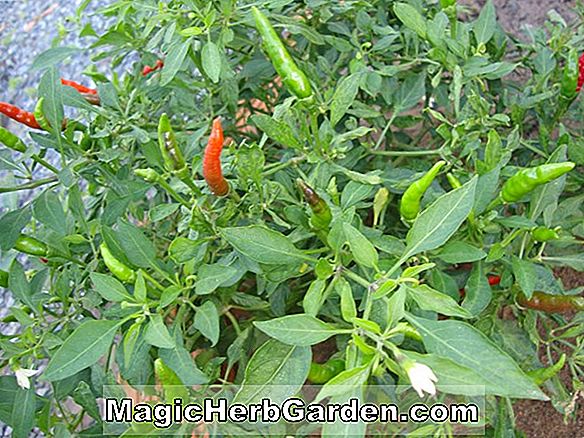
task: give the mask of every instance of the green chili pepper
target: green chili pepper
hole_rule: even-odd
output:
[[[0,287],[2,287],[6,288],[8,285],[8,280],[9,276],[8,272],[4,271],[5,270],[0,270]]]
[[[4,144],[8,148],[15,150],[19,152],[26,152],[26,146],[22,140],[18,137],[6,129],[0,126],[0,142]]]
[[[463,186],[456,176],[450,173],[447,173],[446,177],[448,181],[452,188],[453,189],[457,189]]]
[[[546,227],[541,226],[531,230],[531,234],[534,240],[541,242],[546,242],[552,240],[556,240],[560,237],[558,233],[559,227],[555,229],[551,229]]]
[[[166,400],[170,402],[177,398],[187,402],[189,398],[189,394],[188,390],[181,380],[172,369],[167,366],[159,357],[154,362],[155,376],[163,387]]]
[[[421,178],[410,185],[404,193],[401,200],[400,207],[400,213],[402,218],[408,221],[414,220],[417,216],[420,210],[421,204],[421,199],[436,177],[441,169],[446,163],[445,161],[439,161]]]
[[[560,177],[574,168],[575,164],[571,162],[557,163],[547,164],[536,167],[523,169],[518,172],[507,181],[502,188],[501,195],[504,202],[513,202],[520,201],[526,195],[541,185],[548,183]]]
[[[252,7],[252,13],[255,20],[257,29],[262,38],[264,48],[273,64],[275,69],[290,92],[302,100],[312,96],[312,89],[309,81],[303,71],[299,69],[278,35],[265,15],[256,7]]]
[[[561,97],[568,100],[571,100],[575,98],[577,94],[579,75],[579,59],[578,52],[574,49],[572,49],[569,54],[564,68],[560,91]]]
[[[104,262],[107,267],[112,274],[120,280],[124,282],[132,283],[135,281],[136,275],[134,271],[130,268],[114,257],[104,242],[100,246],[100,251]]]
[[[313,227],[318,230],[324,230],[328,228],[332,220],[332,215],[330,207],[328,205],[310,186],[300,179],[297,179],[297,183],[311,209],[312,213],[310,221],[312,226]]]
[[[42,257],[46,257],[48,254],[48,248],[46,244],[35,238],[27,235],[21,234],[18,238],[14,247],[17,251],[28,254]]]
[[[313,362],[311,363],[310,370],[308,376],[309,381],[315,384],[322,384],[326,383],[345,369],[345,361],[341,359],[329,359],[325,364],[320,364]]]
[[[440,4],[441,8],[445,9],[449,7],[453,6],[456,4],[456,0],[440,0]]]
[[[145,168],[147,169],[136,169],[134,170],[134,174],[142,178],[146,181],[151,183],[155,183],[159,181],[161,177],[160,176],[155,170],[150,168]]]
[[[49,123],[44,114],[43,105],[44,101],[44,97],[41,97],[38,101],[36,105],[33,113],[36,120],[40,126],[43,130],[50,131],[51,127]]]
[[[567,354],[563,353],[557,362],[549,367],[528,371],[526,374],[533,379],[536,384],[539,385],[543,384],[543,383],[556,375],[564,366],[566,359],[566,355]]]
[[[531,309],[541,311],[547,313],[563,313],[573,311],[584,311],[584,297],[565,295],[553,295],[535,291],[530,299],[521,293],[518,295],[517,302],[522,306]]]
[[[158,132],[158,137],[160,150],[167,171],[179,171],[186,167],[186,163],[179,147],[177,143],[175,134],[170,123],[170,121],[166,113],[163,113],[159,119]]]

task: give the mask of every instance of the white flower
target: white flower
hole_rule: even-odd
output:
[[[30,384],[29,378],[39,373],[39,370],[20,368],[15,371],[15,375],[17,380],[17,384],[24,389],[30,389]]]
[[[421,398],[423,398],[425,392],[432,395],[436,395],[436,389],[435,384],[438,380],[431,368],[421,363],[415,362],[408,364],[404,367],[410,380],[412,386]]]

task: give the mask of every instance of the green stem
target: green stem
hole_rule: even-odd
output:
[[[394,110],[394,111],[391,116],[383,130],[375,145],[373,149],[376,150],[381,146],[381,144],[385,138],[385,137],[393,122],[397,116],[398,112]],[[373,150],[372,153],[374,152]]]
[[[39,164],[53,172],[54,173],[59,175],[60,171],[45,160],[36,154],[31,156],[31,159],[35,162]]]
[[[191,208],[191,205],[168,184],[166,180],[161,177],[160,177],[157,182],[173,199],[180,203],[184,206],[189,209]]]
[[[48,178],[42,179],[25,184],[19,186],[11,187],[0,187],[0,193],[6,193],[19,191],[24,190],[28,190],[36,188],[40,186],[52,183],[57,182],[58,178],[56,177],[50,177]]]
[[[289,160],[283,163],[276,163],[276,165],[271,166],[269,169],[264,171],[262,175],[264,177],[266,177],[274,174],[282,170],[291,166],[296,165],[300,163],[305,160],[306,160],[306,156],[302,156],[300,157],[296,157]]]
[[[410,151],[388,151],[380,150],[382,151],[374,150],[369,151],[371,154],[383,156],[409,156],[414,157],[419,156],[434,155],[438,155],[442,153],[442,148],[438,148],[440,149],[432,150]]]

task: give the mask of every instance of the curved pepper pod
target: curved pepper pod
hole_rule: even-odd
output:
[[[31,128],[36,129],[42,129],[40,125],[37,121],[33,113],[23,110],[18,107],[8,103],[4,102],[0,102],[0,112],[10,118]]]
[[[584,311],[584,297],[564,295],[552,295],[541,292],[534,292],[531,298],[529,299],[521,293],[517,296],[517,303],[524,307],[534,310],[541,311],[547,313],[563,313],[573,311]]]
[[[20,252],[31,255],[42,257],[46,257],[48,254],[48,246],[41,241],[33,237],[21,234],[18,238],[15,244],[14,249]]]
[[[305,199],[312,211],[311,224],[314,228],[320,230],[327,229],[332,220],[332,213],[330,208],[326,202],[307,184],[302,179],[297,179],[297,185],[301,190]]]
[[[307,379],[312,383],[317,384],[322,384],[326,383],[340,373],[345,370],[345,361],[341,359],[331,359],[323,364],[319,364],[312,361]]]
[[[575,49],[572,49],[569,54],[564,68],[560,91],[563,98],[570,100],[576,97],[578,91],[579,77],[579,60],[578,55]]]
[[[579,93],[584,85],[584,54],[582,54],[579,59],[579,72],[578,83],[576,91]]]
[[[442,168],[447,163],[444,161],[439,161],[423,176],[418,180],[413,183],[407,188],[402,197],[400,205],[400,216],[407,221],[411,221],[416,218],[420,210],[422,197],[430,186]]]
[[[213,122],[211,133],[209,137],[207,146],[204,153],[203,164],[203,175],[212,193],[218,196],[225,196],[229,191],[229,184],[222,174],[221,161],[221,156],[224,140],[223,130],[219,116]]]
[[[291,93],[301,99],[305,99],[311,97],[313,93],[310,83],[304,72],[297,66],[290,54],[271,24],[265,15],[257,7],[252,7],[252,12],[256,25],[258,31],[262,38],[264,48],[275,69],[285,85]]]
[[[501,193],[501,197],[506,203],[519,201],[525,196],[537,188],[538,186],[546,184],[560,177],[573,169],[576,165],[572,162],[565,162],[561,163],[553,163],[525,169],[519,171],[506,182],[503,187]]]
[[[556,229],[552,229],[542,226],[532,229],[531,234],[534,240],[541,242],[545,242],[553,240],[556,240],[560,238],[558,231],[559,227]]]
[[[169,118],[166,113],[163,113],[159,119],[158,132],[158,138],[160,151],[167,171],[175,171],[180,170],[186,167],[186,163],[176,140],[176,137],[171,125]]]
[[[104,242],[100,246],[100,251],[104,262],[106,266],[113,275],[120,280],[124,282],[133,283],[136,277],[135,272],[130,268],[114,257]]]
[[[26,146],[22,140],[17,136],[3,127],[0,127],[0,143],[4,144],[7,147],[16,151],[21,152],[26,152]]]

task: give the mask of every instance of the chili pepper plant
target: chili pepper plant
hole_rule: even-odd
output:
[[[103,385],[122,385],[128,391],[144,385],[161,385],[168,398],[188,399],[191,390],[209,385],[285,385],[277,397],[293,397],[305,383],[320,385],[319,397],[338,401],[361,397],[371,385],[400,385],[400,395],[411,402],[484,397],[484,426],[490,437],[513,431],[515,400],[546,400],[570,422],[584,399],[584,308],[581,285],[572,290],[563,283],[557,268],[584,271],[582,98],[578,95],[584,78],[577,60],[584,50],[581,22],[568,25],[559,16],[517,38],[502,31],[490,0],[477,16],[455,1],[302,2],[292,1],[115,0],[100,12],[112,25],[99,33],[83,20],[83,2],[64,30],[82,33],[95,61],[75,78],[61,81],[60,65],[83,50],[59,44],[38,56],[31,68],[42,73],[35,113],[17,110],[18,102],[1,103],[0,111],[31,128],[20,138],[8,129],[0,130],[5,187],[0,188],[4,213],[0,219],[1,283],[16,300],[1,322],[0,420],[11,426],[15,437],[26,437],[34,427],[50,437],[101,433],[103,425],[96,400],[103,396]],[[322,435],[365,436],[363,425],[332,423],[323,427]],[[425,424],[419,433],[440,436],[453,434],[449,424]],[[285,427],[277,433],[298,436],[313,433]],[[389,425],[385,436],[401,433],[398,425]],[[25,193],[31,201],[15,203]]]

